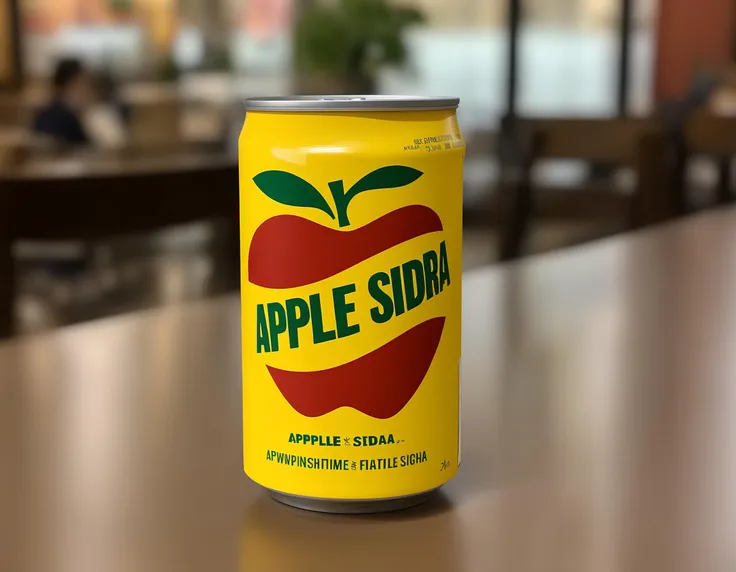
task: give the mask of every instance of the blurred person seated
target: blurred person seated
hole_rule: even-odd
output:
[[[89,106],[84,115],[83,122],[93,144],[105,149],[119,149],[127,145],[128,141],[127,125],[128,109],[119,101],[117,86],[113,78],[108,74],[102,74],[96,78],[95,85],[96,98],[93,104]]]
[[[90,139],[82,121],[82,117],[92,98],[92,92],[89,74],[80,60],[72,58],[67,58],[59,61],[53,75],[53,91],[51,101],[39,110],[35,118],[33,128],[35,134],[47,137],[58,143],[74,146],[80,146],[90,144]]]

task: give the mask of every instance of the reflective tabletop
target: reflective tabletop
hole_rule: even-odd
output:
[[[463,457],[460,473],[434,502],[407,512],[366,517],[342,517],[308,513],[276,504],[241,472],[239,302],[234,296],[93,322],[0,344],[0,570],[71,572],[300,571],[349,570],[487,572],[734,572],[736,562],[736,211],[725,211],[694,218],[637,235],[624,236],[506,266],[484,268],[464,275],[462,398]]]

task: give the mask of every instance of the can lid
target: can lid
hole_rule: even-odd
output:
[[[328,96],[288,96],[248,98],[245,102],[246,111],[281,112],[316,112],[347,111],[380,111],[437,110],[456,109],[459,104],[459,98],[446,97],[371,95],[340,95]]]

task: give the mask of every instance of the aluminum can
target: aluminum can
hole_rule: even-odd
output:
[[[246,102],[246,118],[239,142],[240,186],[244,470],[249,477],[285,504],[326,512],[381,512],[419,504],[455,475],[460,464],[459,397],[459,365],[461,346],[462,190],[465,145],[456,118],[457,98],[352,96],[253,98]]]

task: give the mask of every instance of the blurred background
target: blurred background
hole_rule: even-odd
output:
[[[29,332],[124,311],[212,295],[238,287],[237,246],[232,210],[236,197],[236,140],[243,121],[242,99],[249,96],[297,93],[353,93],[449,95],[461,97],[459,120],[468,145],[465,188],[466,269],[564,247],[656,223],[731,201],[731,157],[736,141],[730,120],[735,104],[736,11],[731,0],[395,0],[0,0],[0,329],[3,334]]]

